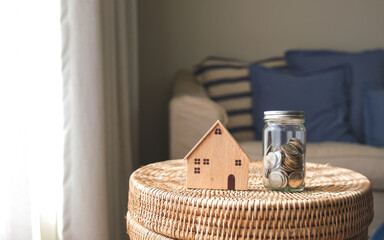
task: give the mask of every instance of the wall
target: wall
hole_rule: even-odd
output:
[[[140,156],[142,164],[168,159],[168,102],[171,96],[171,77],[180,68],[190,68],[205,57],[211,55],[231,57],[249,60],[255,60],[268,57],[282,55],[286,49],[297,48],[329,48],[341,50],[359,50],[369,48],[384,47],[384,1],[378,0],[342,0],[338,1],[330,0],[315,1],[299,0],[276,0],[272,1],[250,0],[139,0],[139,47],[140,81]]]

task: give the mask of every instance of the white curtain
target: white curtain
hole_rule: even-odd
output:
[[[62,123],[62,86],[60,52],[61,48],[60,35],[60,2],[49,0],[15,0],[11,1],[0,1],[0,152],[0,240],[48,239],[53,240],[59,238],[61,198],[62,192],[62,148],[63,142]]]
[[[127,239],[125,224],[125,216],[127,209],[128,182],[130,174],[136,165],[137,119],[137,53],[136,2],[120,0],[62,0],[62,33],[63,51],[62,55],[64,86],[65,141],[64,156],[64,197],[63,220],[63,239],[73,240],[80,239],[104,240],[109,239]]]

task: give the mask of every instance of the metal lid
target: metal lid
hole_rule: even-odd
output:
[[[301,120],[305,120],[304,113],[304,111],[289,110],[286,110],[282,111],[265,111],[264,114],[264,120],[271,120],[286,119],[290,119],[295,120],[293,119]]]

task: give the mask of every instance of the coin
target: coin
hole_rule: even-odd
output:
[[[296,156],[289,155],[289,154],[283,151],[283,156],[281,164],[281,169],[285,171],[286,173],[290,173],[294,171],[296,171],[300,169],[302,165],[302,156],[300,153]]]
[[[277,160],[277,156],[272,152],[269,153],[264,157],[264,161],[265,167],[269,169],[274,167],[276,164]]]
[[[275,167],[280,167],[282,158],[282,153],[280,151],[277,151],[273,153],[275,154],[277,159],[276,163],[274,167],[277,168]]]
[[[291,144],[295,146],[296,146],[296,147],[300,153],[303,153],[303,145],[302,141],[297,138],[291,137],[293,138],[291,138],[286,142]]]
[[[301,156],[296,156],[298,157],[293,158],[287,155],[286,154],[285,164],[290,167],[295,168],[296,168],[300,167],[302,160]]]
[[[270,187],[274,188],[278,188],[283,187],[284,183],[284,177],[282,173],[278,171],[275,171],[270,173],[268,178],[270,185]]]
[[[272,148],[272,144],[270,144],[267,148],[265,155],[267,155],[270,151],[271,153]]]
[[[294,171],[296,172],[292,172],[288,177],[288,182],[289,186],[293,188],[297,188],[302,185],[302,184],[304,180],[304,176],[302,172],[300,171]]]
[[[284,152],[285,153],[289,156],[294,157],[299,155],[300,154],[297,148],[292,144],[288,143],[283,145],[282,144],[281,148]]]
[[[285,172],[283,171],[281,172],[283,176],[283,183],[281,187],[282,187],[282,188],[287,186],[288,182],[288,174]]]
[[[301,154],[303,153],[303,150],[302,146],[301,146],[296,142],[290,142],[289,144],[295,148],[296,148],[300,155]]]
[[[301,153],[303,152],[303,149],[301,145],[298,144],[300,143],[294,142],[290,142],[291,145],[295,146],[297,150]]]
[[[282,159],[281,169],[287,173],[292,172],[294,169],[294,167],[292,167],[287,156],[284,156],[283,161]]]
[[[286,142],[291,143],[295,143],[301,147],[303,146],[303,144],[301,140],[297,138],[293,137],[291,138]]]
[[[265,177],[268,178],[270,173],[271,173],[271,170],[266,168],[264,169],[265,173],[264,171],[265,175]]]

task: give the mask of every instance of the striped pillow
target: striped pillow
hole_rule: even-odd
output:
[[[252,104],[249,69],[250,62],[232,59],[217,57],[208,57],[195,67],[195,74],[197,81],[201,83],[205,87],[210,98],[220,104],[227,112],[229,119],[227,127],[228,129],[238,141],[255,140],[255,134],[252,113]],[[284,58],[280,57],[257,61],[256,63],[267,67],[282,68],[287,67]]]

